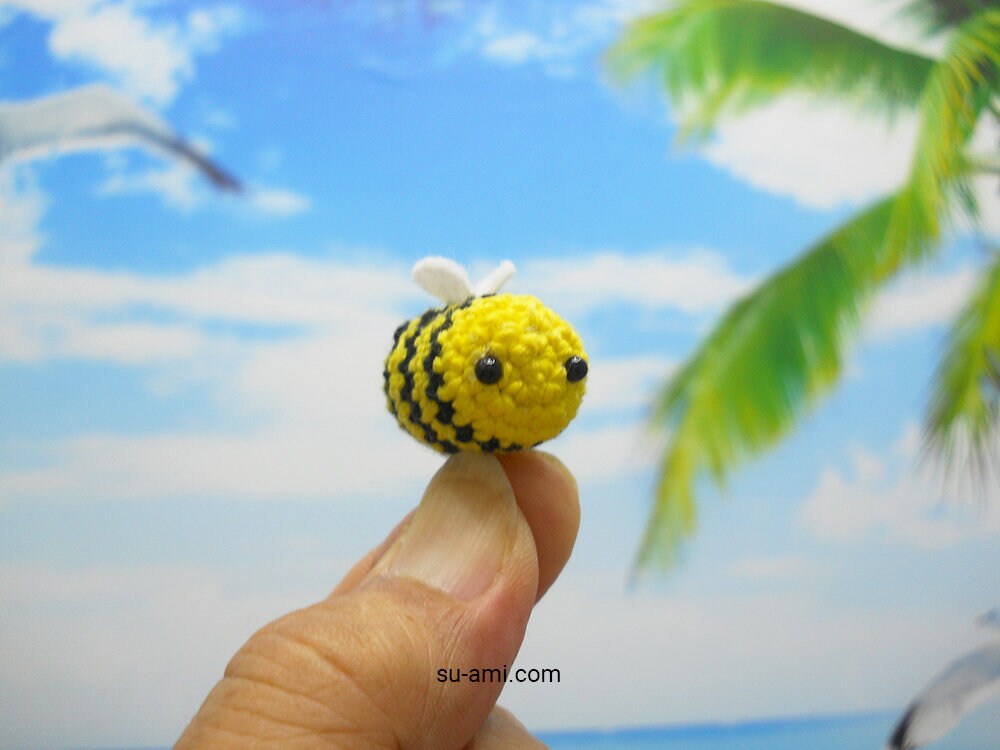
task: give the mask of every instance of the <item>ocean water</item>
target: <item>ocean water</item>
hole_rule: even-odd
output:
[[[605,731],[577,731],[539,732],[538,736],[553,750],[651,750],[658,747],[667,750],[881,750],[898,717],[895,713],[812,718],[756,721],[739,723],[622,729]],[[929,746],[926,750],[1000,750],[1000,706],[993,704],[992,708],[986,708],[970,716],[948,736]]]
[[[553,750],[721,750],[881,750],[898,717],[897,713],[872,714],[826,717],[764,720],[722,724],[697,724],[682,726],[630,728],[611,730],[582,730],[535,732]],[[962,724],[941,740],[928,746],[925,750],[1000,750],[1000,704],[993,702],[967,717]],[[169,750],[165,748],[147,748],[144,750]]]

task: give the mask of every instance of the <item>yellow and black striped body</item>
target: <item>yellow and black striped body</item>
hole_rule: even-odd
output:
[[[399,327],[383,373],[388,408],[407,432],[440,452],[452,453],[460,451],[508,452],[532,447],[559,434],[575,415],[583,396],[588,363],[579,338],[568,324],[533,296],[501,294],[476,297],[429,311]]]

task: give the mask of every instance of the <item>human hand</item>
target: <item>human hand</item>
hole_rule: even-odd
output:
[[[281,618],[261,629],[239,650],[176,745],[177,750],[204,748],[304,748],[436,750],[526,750],[545,747],[511,715],[495,705],[503,685],[492,682],[439,682],[436,677],[440,668],[501,668],[512,663],[521,644],[532,607],[554,581],[570,556],[580,520],[576,483],[562,464],[547,454],[531,451],[501,456],[465,453],[452,456],[432,479],[417,509],[405,518],[382,544],[359,561],[327,599]]]

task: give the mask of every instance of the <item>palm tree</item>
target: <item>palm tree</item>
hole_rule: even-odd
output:
[[[947,33],[946,51],[937,58],[891,45],[815,15],[763,0],[677,0],[669,9],[634,21],[609,53],[611,68],[625,80],[654,73],[681,115],[681,138],[706,134],[723,118],[792,92],[826,95],[890,117],[904,110],[915,111],[920,125],[907,179],[898,190],[870,204],[734,304],[676,374],[662,387],[653,411],[653,424],[667,434],[653,507],[637,558],[637,568],[669,563],[679,543],[694,530],[696,519],[695,482],[707,474],[720,483],[735,466],[767,449],[791,430],[796,419],[837,381],[842,372],[845,351],[874,292],[899,273],[941,252],[947,227],[961,214],[975,222],[979,210],[971,180],[983,174],[1000,174],[1000,161],[970,153],[972,134],[982,118],[1000,118],[1000,6],[999,0],[914,0],[906,9],[931,33]],[[926,438],[952,468],[971,458],[981,468],[988,465],[1000,425],[1000,251],[987,251],[980,279],[950,331],[926,416]]]

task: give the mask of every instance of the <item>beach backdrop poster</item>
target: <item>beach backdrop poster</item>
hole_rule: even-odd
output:
[[[986,637],[972,621],[1000,598],[1000,484],[945,477],[924,445],[924,419],[952,320],[978,287],[1000,235],[999,177],[985,172],[969,184],[979,202],[980,228],[962,218],[936,236],[924,260],[872,291],[855,334],[800,417],[727,468],[721,489],[704,470],[691,476],[697,528],[628,585],[655,497],[660,461],[685,434],[649,430],[649,413],[658,391],[718,327],[729,307],[880,199],[903,189],[927,140],[919,107],[905,97],[910,68],[900,68],[898,102],[862,107],[844,92],[865,89],[864,74],[823,77],[822,56],[807,87],[762,64],[775,96],[715,112],[704,98],[691,104],[709,128],[678,144],[687,113],[666,95],[658,73],[627,82],[607,54],[631,21],[675,4],[648,0],[350,0],[146,2],[135,0],[4,0],[0,13],[0,107],[101,84],[158,117],[241,181],[242,192],[218,190],[189,162],[134,148],[104,148],[0,162],[0,747],[151,746],[172,743],[245,637],[270,619],[319,598],[414,505],[441,458],[403,433],[386,411],[380,372],[396,326],[433,302],[409,278],[414,261],[429,254],[453,257],[480,278],[504,258],[518,265],[508,290],[536,295],[576,325],[590,357],[588,392],[576,422],[548,445],[578,476],[584,517],[574,558],[533,616],[518,665],[559,670],[559,683],[510,685],[501,701],[533,729],[658,725],[899,710],[936,671]],[[946,54],[949,27],[928,34],[929,19],[899,0],[795,0],[794,7],[845,30],[860,51],[868,37],[921,61]],[[983,117],[972,137],[996,165],[997,118]],[[746,384],[722,378],[719,393]]]

